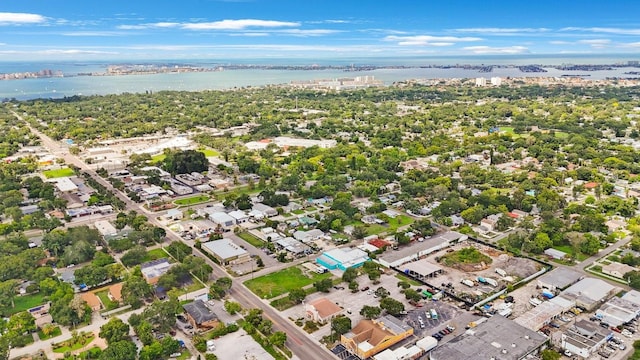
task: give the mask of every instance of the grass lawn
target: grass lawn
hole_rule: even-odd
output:
[[[180,295],[182,295],[204,288],[204,285],[201,284],[199,280],[193,279],[191,284],[187,285],[187,286],[180,289]]]
[[[44,176],[49,179],[54,178],[66,177],[75,175],[75,173],[72,169],[68,168],[60,168],[62,169],[48,170],[43,172]]]
[[[298,210],[293,210],[292,213],[298,215],[304,214],[305,212],[305,210],[300,209]]]
[[[163,161],[166,157],[166,155],[164,154],[159,154],[154,156],[153,156],[150,161],[151,164],[155,164]]]
[[[149,250],[146,255],[143,259],[142,263],[163,258],[169,258],[169,255],[161,248],[157,248],[155,249]]]
[[[29,309],[45,303],[44,299],[44,295],[40,293],[35,294],[15,297],[14,300],[15,307],[11,309],[6,309],[3,315],[9,316]]]
[[[186,360],[191,358],[191,355],[189,351],[185,349],[181,349],[181,355],[175,359],[180,360]]]
[[[210,196],[206,195],[196,195],[198,196],[194,196],[176,200],[173,202],[177,205],[183,206],[188,205],[192,205],[208,201],[210,200]]]
[[[310,273],[310,277],[304,274],[300,268],[296,267],[290,267],[277,272],[246,281],[244,284],[253,292],[258,296],[262,298],[272,298],[289,292],[290,290],[302,288],[315,282],[326,278],[330,278],[332,274],[328,272],[323,274]]]
[[[203,149],[198,149],[198,151],[204,153],[205,156],[208,157],[218,156],[219,154],[219,152],[215,150],[207,148],[201,148]]]
[[[569,137],[569,134],[565,132],[561,131],[555,131],[554,135],[555,137],[560,139],[564,139]]]
[[[83,352],[79,355],[81,359],[97,359],[101,353],[102,351],[99,347],[95,346]]]
[[[39,339],[41,340],[45,340],[59,336],[62,334],[61,330],[59,326],[58,326],[54,328],[54,329],[49,335],[45,335],[40,329],[37,331]]]
[[[102,303],[105,307],[107,311],[115,309],[119,307],[119,303],[110,300],[108,296],[108,287],[107,289],[97,292],[96,291],[96,296],[100,299]]]
[[[508,134],[513,134],[514,132],[514,128],[512,127],[506,127],[502,126],[498,128],[500,129],[499,130]]]
[[[572,247],[569,245],[560,245],[558,246],[553,246],[554,249],[564,252],[570,256],[571,256],[572,252]],[[578,261],[582,261],[586,260],[589,256],[584,254],[578,251],[576,256]]]
[[[368,225],[364,225],[364,227],[366,231],[367,236],[372,235],[376,235],[389,230],[389,228],[383,225],[379,224],[366,224]]]
[[[405,281],[414,286],[422,286],[423,284],[417,281],[398,273],[394,276],[401,281]]]
[[[71,345],[67,345],[56,348],[55,347],[53,351],[56,353],[64,353],[68,351],[72,351],[80,349],[85,346],[92,342],[95,338],[94,334],[89,336],[85,337],[80,337],[80,341],[72,344]],[[72,340],[70,339],[69,340],[62,342],[64,343],[69,342]]]
[[[404,215],[399,215],[394,219],[390,219],[389,222],[389,226],[388,230],[392,232],[395,232],[398,228],[403,226],[410,225],[414,223],[414,219],[408,216]]]
[[[243,232],[238,234],[238,236],[252,245],[257,248],[261,248],[265,246],[266,242],[247,232]]]

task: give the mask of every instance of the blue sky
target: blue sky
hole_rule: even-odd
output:
[[[640,1],[632,0],[557,0],[553,1],[441,0],[367,0],[170,0],[114,0],[102,1],[80,0],[8,0],[0,2],[0,60],[103,59],[169,59],[192,58],[224,59],[241,58],[300,58],[491,55],[550,54],[636,54],[640,55]]]

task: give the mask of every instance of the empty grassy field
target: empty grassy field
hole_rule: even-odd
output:
[[[238,234],[238,236],[252,245],[257,248],[261,248],[266,246],[266,242],[247,232],[243,232]]]
[[[68,168],[60,168],[62,169],[47,170],[43,172],[44,176],[49,179],[64,177],[67,177],[75,175],[75,173],[72,169]]]
[[[196,195],[198,196],[194,196],[176,200],[173,202],[177,205],[181,206],[185,206],[192,205],[208,201],[210,200],[210,196],[206,195]]]
[[[328,272],[323,274],[310,273],[308,277],[299,267],[290,267],[277,272],[246,281],[244,284],[253,292],[258,296],[262,298],[272,298],[287,293],[293,289],[298,289],[310,285],[319,280],[332,277],[332,274]]]

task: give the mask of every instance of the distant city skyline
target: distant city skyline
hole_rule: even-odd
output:
[[[640,1],[555,1],[543,0],[532,3],[513,1],[375,1],[212,0],[154,1],[127,1],[115,0],[107,2],[32,0],[19,2],[6,2],[0,6],[0,60],[13,61],[30,60],[84,60],[236,58],[267,58],[280,59],[303,58],[377,57],[501,55],[583,55],[640,54],[640,22],[637,18],[640,8]]]

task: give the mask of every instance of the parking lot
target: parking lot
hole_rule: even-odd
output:
[[[480,317],[467,311],[459,309],[457,306],[445,300],[446,301],[421,301],[422,307],[417,307],[409,306],[412,308],[404,318],[405,323],[406,323],[414,328],[414,334],[419,337],[427,336],[444,329],[447,325],[455,328],[452,334],[446,336],[441,340],[445,341],[454,337],[451,335],[457,335],[463,333],[467,324],[472,321],[476,320]],[[429,314],[431,309],[435,310],[438,318],[436,320]],[[419,319],[422,319],[423,327]]]
[[[251,359],[260,360],[270,360],[274,358],[269,354],[249,335],[243,329],[226,335],[213,341],[216,349],[214,352],[218,359],[223,360]]]

